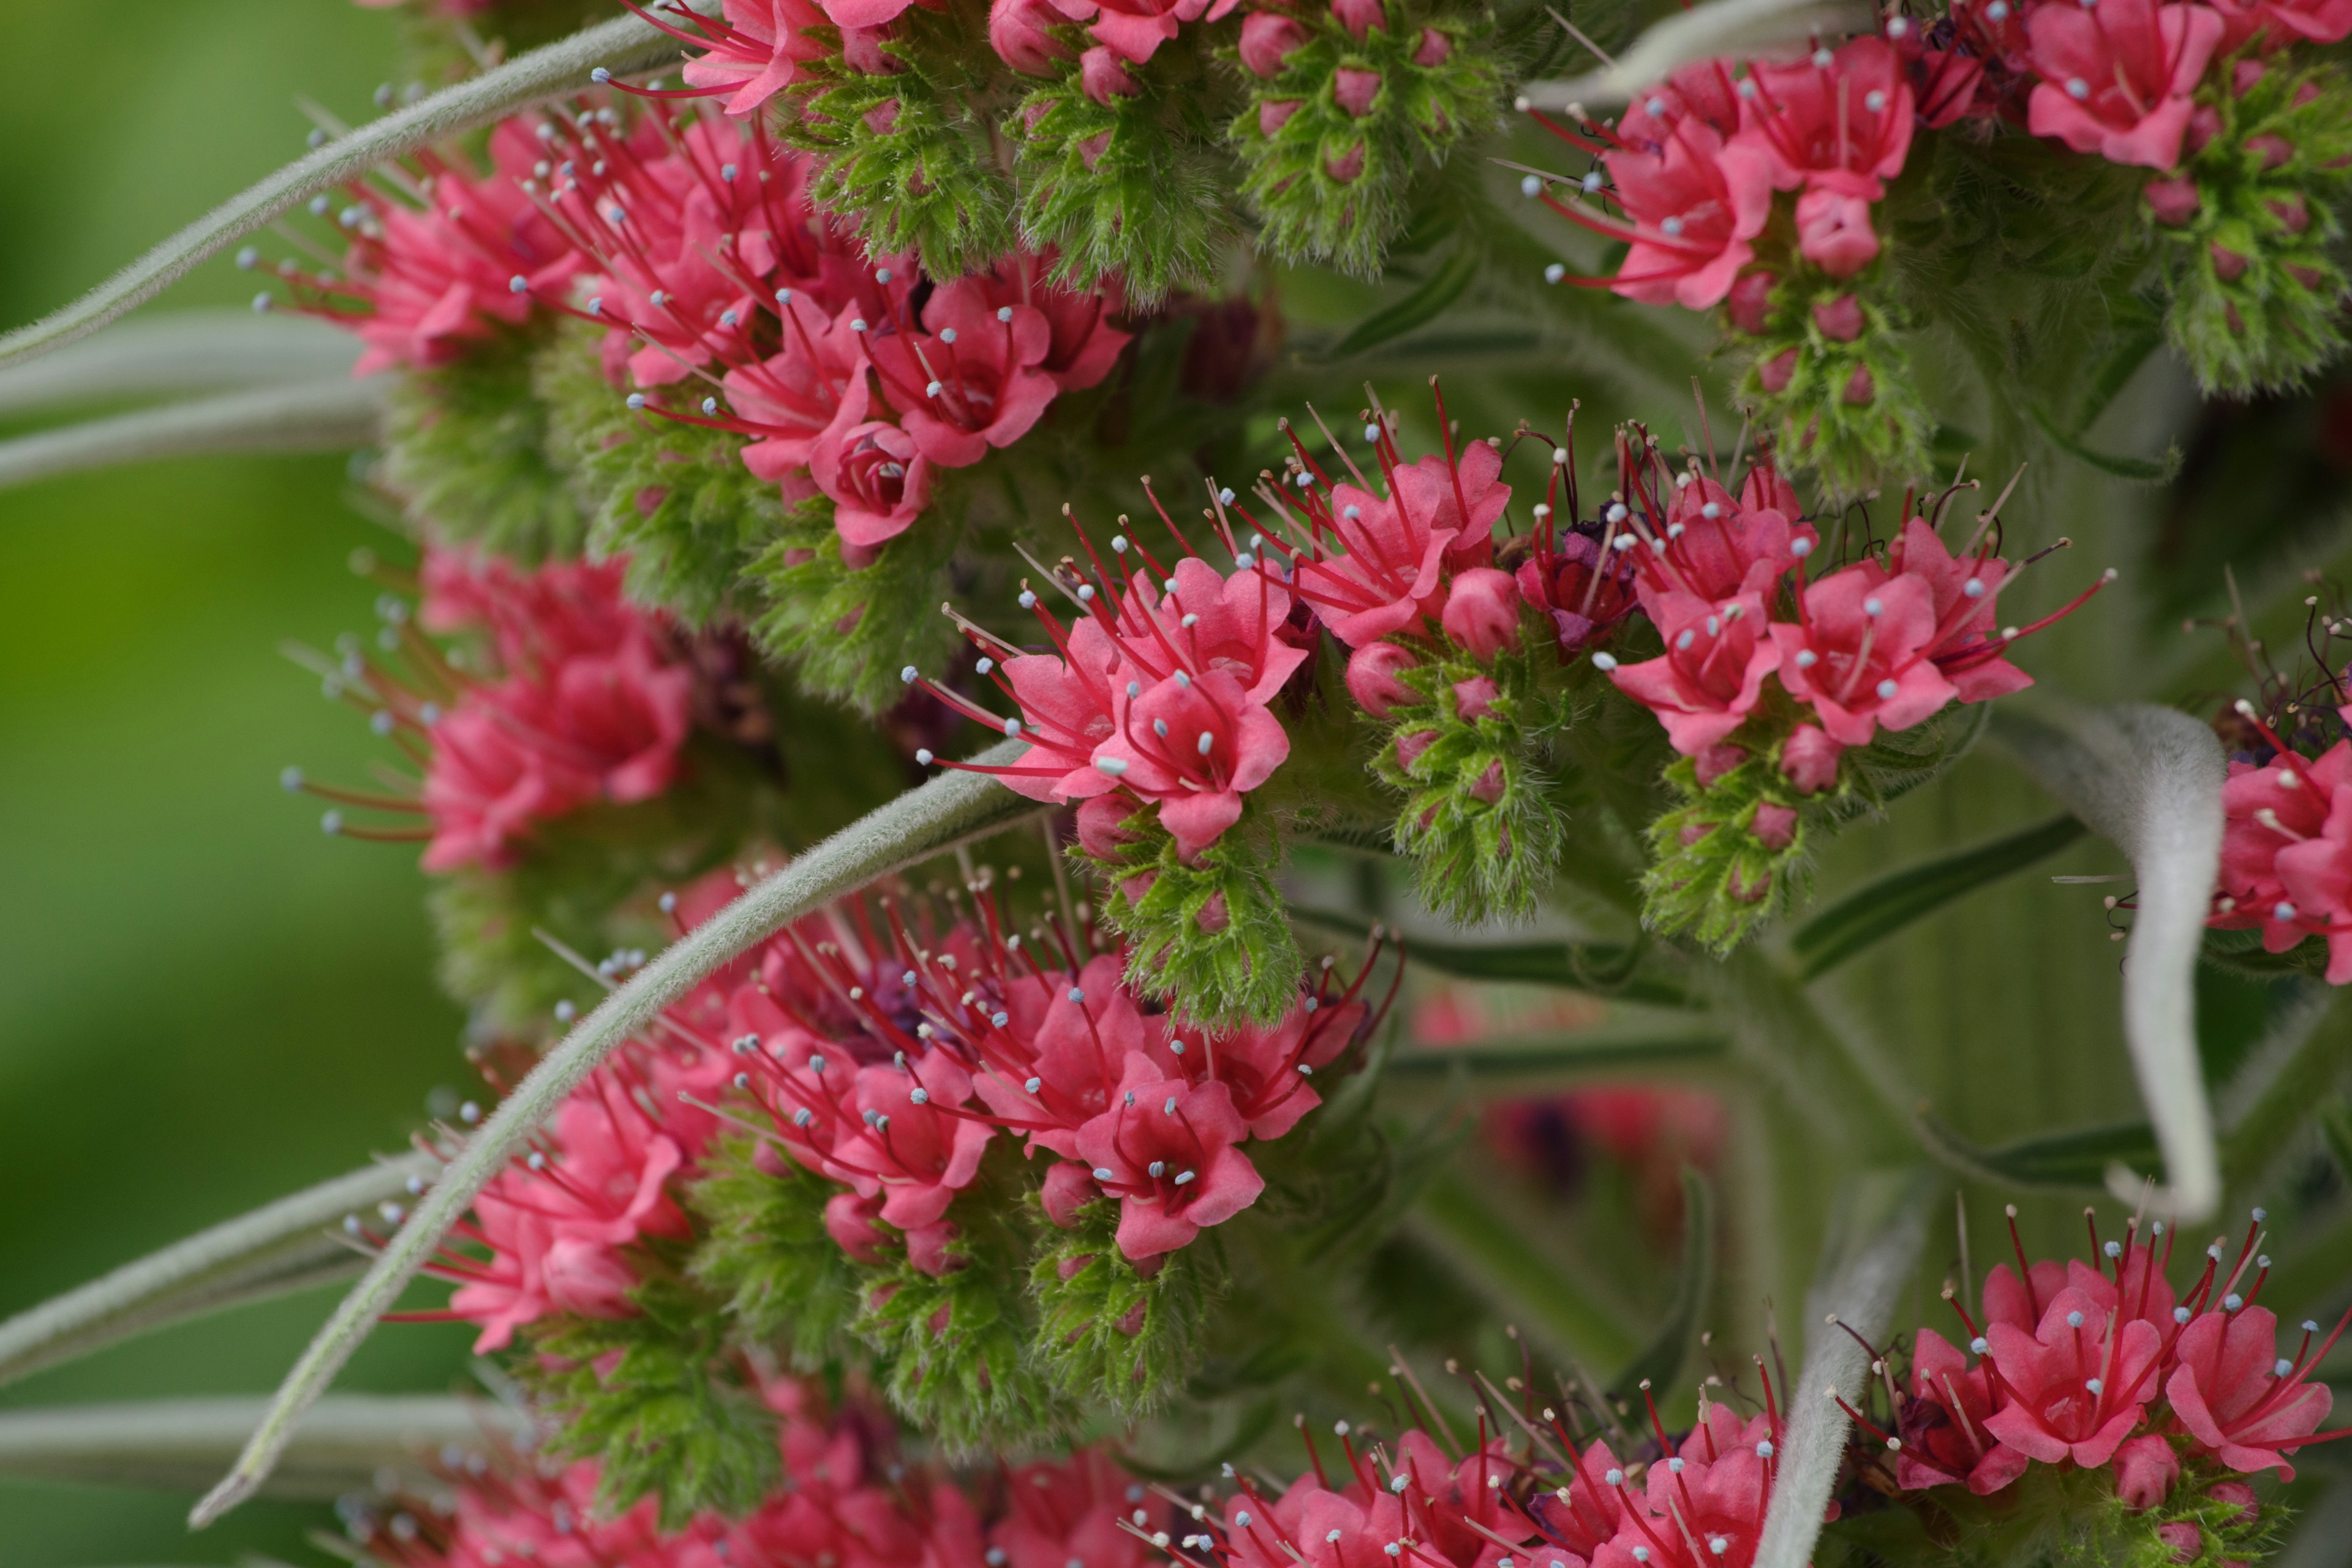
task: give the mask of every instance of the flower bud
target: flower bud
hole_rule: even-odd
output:
[[[1471,785],[1469,792],[1473,797],[1486,805],[1493,805],[1502,798],[1507,785],[1503,762],[1497,758],[1489,762],[1477,781]]]
[[[2196,1562],[2202,1552],[2203,1548],[2201,1532],[2198,1525],[2191,1521],[2181,1521],[2159,1525],[2156,1532],[2162,1544],[2169,1549],[2175,1563],[2185,1564]]]
[[[1051,76],[1055,63],[1070,58],[1066,46],[1048,30],[1066,19],[1045,0],[992,0],[988,24],[989,43],[1000,58],[1013,70],[1030,76]]]
[[[2300,235],[2307,230],[2310,221],[2309,211],[2303,196],[2299,193],[2282,197],[2266,198],[2264,205],[2266,208],[2289,233]]]
[[[2201,206],[2201,198],[2195,182],[2187,178],[2151,180],[2144,188],[2144,195],[2158,223],[2165,226],[2177,227],[2185,226],[2196,216]]]
[[[2235,63],[2231,74],[2231,89],[2234,95],[2244,96],[2268,74],[2268,68],[2263,61],[2245,58]]]
[[[1395,759],[1399,769],[1410,774],[1415,763],[1439,738],[1439,731],[1433,729],[1424,729],[1399,737],[1394,747]]]
[[[1738,331],[1752,335],[1760,335],[1766,331],[1769,315],[1769,295],[1778,279],[1771,272],[1759,269],[1743,273],[1734,283],[1727,298],[1727,313],[1731,323]]]
[[[1194,924],[1203,935],[1214,936],[1225,931],[1232,922],[1226,899],[1223,891],[1218,891],[1205,900],[1194,917]]]
[[[2265,134],[2252,138],[2245,144],[2246,151],[2261,157],[2263,170],[2274,169],[2285,163],[2294,155],[2294,145],[2284,138],[2274,134]]]
[[[1347,28],[1352,37],[1360,42],[1373,27],[1386,29],[1386,16],[1382,0],[1330,0],[1331,14]]]
[[[1749,754],[1744,748],[1727,742],[1721,742],[1706,748],[1694,760],[1696,784],[1704,790],[1747,761]]]
[[[1076,1228],[1078,1210],[1102,1194],[1087,1165],[1066,1160],[1047,1171],[1040,1194],[1048,1220],[1063,1229]]]
[[[1269,138],[1276,136],[1302,105],[1302,100],[1266,100],[1259,106],[1258,124],[1262,134]]]
[[[1360,142],[1338,158],[1326,161],[1326,172],[1330,178],[1339,184],[1351,184],[1362,174],[1367,156],[1365,144]]]
[[[1735,863],[1727,878],[1725,890],[1731,901],[1743,904],[1760,903],[1769,892],[1772,879],[1770,871],[1760,872],[1752,882],[1745,876],[1742,868]]]
[[[1279,74],[1289,56],[1310,39],[1307,29],[1291,17],[1272,12],[1255,11],[1245,16],[1240,34],[1239,53],[1244,67],[1260,79],[1270,79]]]
[[[1118,860],[1125,850],[1139,840],[1137,836],[1125,830],[1122,824],[1140,808],[1123,793],[1115,792],[1087,798],[1080,805],[1076,817],[1076,837],[1083,850],[1102,860]]]
[[[2283,263],[2283,268],[2295,282],[2307,290],[2320,292],[2326,290],[2328,281],[2325,275],[2316,268],[2293,262]]]
[[[1791,348],[1758,366],[1757,374],[1763,390],[1769,394],[1777,394],[1786,389],[1792,378],[1798,363],[1799,355],[1797,349]]]
[[[870,1265],[882,1261],[885,1237],[874,1221],[880,1211],[880,1198],[862,1198],[853,1192],[842,1192],[826,1200],[824,1223],[828,1235],[852,1259]]]
[[[1496,682],[1486,677],[1480,676],[1454,683],[1452,689],[1454,699],[1456,717],[1466,722],[1475,722],[1489,715],[1499,691]]]
[[[2207,1496],[2216,1501],[2234,1505],[2238,1510],[2232,1522],[2251,1524],[2259,1521],[2260,1509],[2256,1494],[2250,1486],[2239,1481],[2222,1481],[2207,1488]]]
[[[2219,112],[2210,105],[2200,105],[2190,114],[2184,135],[2183,158],[2201,151],[2221,130],[2222,124]]]
[[[541,1285],[552,1307],[588,1319],[615,1319],[635,1316],[638,1310],[627,1294],[639,1283],[630,1269],[610,1247],[597,1241],[563,1237],[551,1243],[541,1261]]]
[[[1759,804],[1751,822],[1750,833],[1767,849],[1776,852],[1788,848],[1794,839],[1798,815],[1794,808],[1767,803]]]
[[[1811,314],[1815,324],[1825,337],[1843,343],[1856,341],[1863,333],[1866,325],[1866,317],[1856,297],[1850,293],[1813,305]]]
[[[844,27],[840,29],[844,62],[853,69],[866,76],[895,75],[902,67],[897,58],[884,52],[881,46],[888,38],[888,29],[883,26],[861,27]],[[891,107],[895,118],[896,102]]]
[[[2162,1502],[2179,1475],[2178,1458],[2168,1440],[2150,1433],[2126,1441],[2116,1450],[2112,1461],[2116,1496],[2128,1508],[2143,1511]]]
[[[1080,86],[1087,97],[1098,104],[1108,106],[1118,99],[1137,96],[1140,87],[1128,72],[1120,58],[1107,47],[1097,45],[1085,50],[1080,57]]]
[[[1800,196],[1795,210],[1800,253],[1834,278],[1848,278],[1862,270],[1880,253],[1880,242],[1872,221],[1870,202],[1859,196],[1817,188]]]
[[[1342,67],[1335,72],[1333,90],[1335,101],[1351,119],[1361,119],[1370,112],[1381,87],[1381,78],[1378,72]]]
[[[1874,401],[1875,392],[1874,378],[1868,365],[1857,365],[1849,377],[1842,394],[1843,401],[1850,406],[1867,407]]]
[[[1480,567],[1459,573],[1451,583],[1441,621],[1445,633],[1480,662],[1491,661],[1504,648],[1516,648],[1518,643],[1519,596],[1517,584],[1509,575],[1495,568]]]
[[[1780,749],[1780,769],[1801,794],[1811,795],[1835,784],[1840,758],[1844,748],[1817,724],[1800,724]]]
[[[1448,35],[1433,27],[1424,27],[1412,58],[1412,64],[1424,68],[1431,68],[1441,65],[1450,58],[1454,45]]]
[[[2227,247],[2217,241],[2211,243],[2209,247],[2213,271],[2221,282],[2233,282],[2243,275],[2249,265],[2247,257]]]
[[[1398,678],[1399,672],[1414,667],[1417,661],[1410,651],[1398,645],[1376,640],[1353,650],[1345,674],[1348,689],[1360,707],[1373,719],[1386,719],[1394,706],[1412,706],[1422,699]]]

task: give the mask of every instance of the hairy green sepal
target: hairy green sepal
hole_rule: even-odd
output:
[[[523,333],[501,333],[448,365],[404,373],[394,379],[387,405],[383,479],[404,502],[412,518],[448,542],[478,545],[526,564],[579,552],[586,538],[586,518],[573,493],[562,447],[551,438],[549,407],[537,395],[532,374],[536,340]]]
[[[1103,876],[1102,920],[1130,944],[1126,982],[1145,995],[1176,1005],[1189,1016],[1214,1028],[1247,1020],[1271,1024],[1285,1015],[1296,1000],[1304,963],[1271,874],[1280,850],[1272,825],[1256,807],[1246,805],[1242,819],[1189,862],[1150,807],[1141,808],[1120,826],[1127,843],[1112,858],[1099,858],[1073,847],[1071,858]]]
[[[939,611],[960,530],[940,515],[927,512],[908,531],[881,546],[870,563],[854,567],[845,563],[829,503],[820,498],[798,505],[766,550],[750,566],[767,605],[751,629],[767,652],[791,662],[804,689],[872,714],[903,698],[902,668],[935,667],[956,638],[952,626]]]
[[[703,1162],[707,1173],[688,1193],[690,1206],[708,1229],[688,1267],[693,1279],[719,1294],[741,1337],[779,1350],[800,1370],[814,1371],[837,1354],[859,1304],[859,1271],[824,1227],[824,1206],[836,1188],[783,1157],[773,1171],[761,1167],[759,1142],[746,1135],[723,1138]]]
[[[1216,1293],[1205,1241],[1160,1258],[1149,1276],[1122,1256],[1115,1240],[1120,1205],[1102,1200],[1080,1208],[1070,1231],[1047,1228],[1030,1271],[1031,1289],[1039,1308],[1035,1358],[1056,1389],[1075,1402],[1101,1401],[1123,1420],[1139,1420],[1164,1406],[1201,1364],[1205,1311]]]

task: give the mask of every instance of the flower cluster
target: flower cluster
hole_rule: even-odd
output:
[[[2145,1517],[2176,1562],[2194,1561],[2207,1549],[2207,1531],[2243,1530],[2256,1520],[2254,1493],[2235,1477],[2273,1470],[2292,1479],[2291,1456],[2302,1447],[2347,1435],[2319,1430],[2333,1404],[2330,1389],[2313,1376],[2347,1324],[2326,1335],[2307,1321],[2294,1356],[2279,1355],[2276,1315],[2258,1302],[2271,1263],[2256,1252],[2263,1215],[2259,1209],[2233,1258],[2223,1238],[2206,1247],[2203,1269],[2184,1292],[2166,1279],[2176,1237],[2158,1221],[2144,1239],[2134,1219],[2121,1240],[2099,1241],[2092,1220],[2093,1261],[2048,1261],[1996,1266],[1985,1280],[1979,1316],[1948,1285],[1946,1292],[1967,1338],[1964,1350],[1928,1327],[1918,1330],[1907,1379],[1887,1381],[1895,1408],[1894,1434],[1857,1417],[1894,1452],[1895,1484],[1906,1490],[1963,1486],[1980,1498],[2005,1491],[2040,1466],[2106,1472],[2113,1497]]]
[[[1956,553],[1939,533],[1953,491],[1912,512],[1885,550],[1810,578],[1818,531],[1797,516],[1797,497],[1766,463],[1750,469],[1737,497],[1695,465],[1667,485],[1653,454],[1604,516],[1637,564],[1635,595],[1665,644],[1658,657],[1633,664],[1595,655],[1619,689],[1655,712],[1682,761],[1673,773],[1691,802],[1654,825],[1653,916],[1674,927],[1695,923],[1708,942],[1734,940],[1775,897],[1803,857],[1809,809],[1832,805],[1860,784],[1843,754],[1887,733],[1913,731],[1950,704],[1987,701],[2032,684],[2005,656],[2015,640],[2071,613],[2114,577],[2112,570],[2067,605],[2024,627],[1998,626],[1996,600],[2019,569],[1992,552],[1990,512]]]
[[[969,277],[929,280],[913,257],[872,257],[852,230],[811,203],[809,158],[777,142],[761,125],[702,115],[681,120],[659,104],[635,117],[587,106],[507,121],[493,135],[494,173],[477,180],[436,163],[416,187],[425,207],[359,185],[341,220],[355,236],[345,279],[329,284],[293,276],[299,300],[360,332],[372,345],[362,367],[444,365],[501,327],[520,327],[539,310],[602,328],[602,370],[612,396],[640,415],[733,435],[742,466],[789,503],[822,495],[847,557],[860,560],[914,524],[940,472],[968,467],[1024,436],[1058,395],[1100,383],[1129,337],[1109,323],[1122,307],[1115,284],[1080,293],[1046,280],[1050,258],[1016,252]]]
[[[361,837],[425,838],[427,871],[514,865],[540,825],[599,802],[627,804],[660,795],[680,777],[698,698],[696,676],[661,616],[637,610],[621,597],[625,562],[553,563],[530,571],[467,551],[427,546],[419,570],[423,595],[415,616],[397,613],[386,638],[406,656],[404,673],[352,647],[327,676],[331,691],[367,711],[373,730],[397,742],[423,772],[414,795],[368,794],[314,784],[289,769],[285,784],[340,804],[424,816],[428,826],[416,830],[367,828],[348,824],[340,809],[327,813],[326,830]],[[421,633],[457,635],[478,655],[461,667]]]
[[[898,1449],[897,1426],[871,1397],[856,1391],[836,1405],[815,1382],[784,1378],[766,1383],[760,1396],[781,1418],[776,1447],[781,1476],[754,1510],[736,1520],[709,1511],[666,1530],[651,1498],[614,1515],[601,1506],[599,1466],[589,1459],[554,1469],[502,1448],[453,1464],[441,1478],[453,1497],[446,1502],[400,1495],[348,1500],[340,1507],[347,1533],[367,1560],[389,1568],[491,1568],[512,1562],[593,1564],[598,1568],[713,1568],[716,1564],[785,1562],[882,1568],[915,1563],[975,1568],[983,1563],[1046,1568],[1083,1560],[1091,1568],[1140,1568],[1154,1559],[1147,1530],[1169,1510],[1102,1449],[1079,1449],[1065,1458],[1000,1467],[965,1479],[909,1461]]]
[[[2231,759],[2222,794],[2225,825],[2220,873],[2208,924],[2218,930],[2259,931],[2264,952],[2285,954],[2314,936],[2325,939],[2325,979],[2333,985],[2352,981],[2352,740],[2340,739],[2315,757],[2303,756],[2261,718],[2252,702],[2240,701],[2236,710],[2268,745],[2269,759],[2259,763],[2245,756]]]

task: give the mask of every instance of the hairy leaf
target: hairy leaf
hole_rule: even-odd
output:
[[[2078,839],[2087,829],[2072,815],[2063,815],[2010,835],[1891,872],[1856,889],[1811,917],[1790,940],[1801,978],[1812,980],[1948,903],[2037,862]]]

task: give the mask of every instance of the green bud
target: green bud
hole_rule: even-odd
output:
[[[1044,1227],[1045,1243],[1031,1268],[1031,1289],[1040,1310],[1035,1357],[1055,1389],[1076,1402],[1101,1401],[1121,1420],[1134,1421],[1155,1412],[1181,1389],[1201,1361],[1204,1314],[1216,1292],[1211,1246],[1197,1245],[1158,1259],[1147,1276],[1119,1252],[1115,1240],[1120,1205],[1101,1200],[1080,1209],[1072,1231]]]
[[[1935,423],[1923,403],[1890,306],[1869,283],[1876,269],[1841,282],[1811,273],[1777,287],[1766,329],[1758,340],[1752,366],[1741,383],[1741,397],[1755,400],[1759,422],[1775,435],[1774,450],[1784,464],[1812,473],[1832,505],[1879,488],[1899,487],[1928,471]]]
[[[1255,806],[1245,806],[1243,819],[1188,864],[1171,837],[1147,807],[1121,826],[1129,841],[1112,859],[1100,859],[1074,846],[1067,853],[1104,877],[1101,913],[1104,923],[1130,944],[1126,983],[1144,995],[1170,1002],[1206,1026],[1218,1026],[1245,1019],[1269,1024],[1282,1017],[1296,1000],[1304,963],[1271,875],[1280,850],[1272,825]]]

